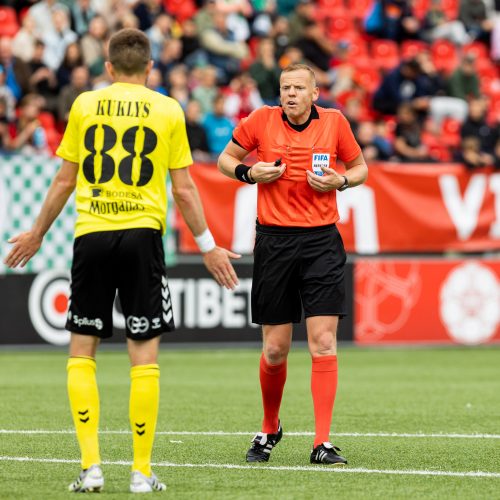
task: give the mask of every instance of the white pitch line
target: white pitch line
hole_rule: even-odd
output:
[[[337,437],[368,437],[411,438],[439,438],[462,439],[500,439],[500,434],[481,434],[437,433],[398,433],[372,432],[366,433],[355,432],[351,433],[333,433]],[[213,431],[157,431],[155,435],[176,436],[180,436],[184,435],[191,436],[251,436],[255,434],[255,430],[246,432],[241,431],[237,432]],[[6,429],[0,429],[0,434],[24,434],[28,435],[33,434],[74,434],[74,430],[69,429],[65,430],[48,430],[40,429],[28,430]],[[284,436],[303,437],[314,436],[314,432],[285,432]],[[127,430],[100,430],[99,434],[130,434],[131,432]]]
[[[351,473],[366,474],[399,475],[438,476],[453,477],[500,478],[500,472],[470,471],[461,472],[457,471],[413,470],[392,470],[357,468],[336,468],[305,466],[249,466],[233,464],[224,464],[202,463],[200,464],[159,462],[150,464],[154,467],[179,468],[204,468],[223,469],[244,470],[277,471],[311,472],[334,473]],[[22,462],[79,464],[81,460],[70,459],[40,458],[0,456],[0,461]],[[102,461],[103,465],[131,465],[131,462],[125,461]]]

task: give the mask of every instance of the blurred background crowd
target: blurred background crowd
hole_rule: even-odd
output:
[[[82,92],[111,84],[103,68],[110,34],[123,27],[143,29],[151,41],[155,64],[147,86],[177,100],[184,109],[191,148],[197,161],[212,161],[227,143],[237,122],[259,106],[279,104],[279,70],[291,63],[304,62],[314,67],[320,89],[319,106],[339,108],[348,119],[368,161],[380,160],[406,162],[460,161],[470,168],[492,165],[500,169],[500,0],[84,0],[0,0],[0,152],[54,152],[61,138],[72,102]]]

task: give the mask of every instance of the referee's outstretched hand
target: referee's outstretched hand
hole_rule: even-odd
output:
[[[322,167],[323,175],[321,176],[318,175],[309,170],[306,170],[307,180],[312,189],[319,192],[326,192],[334,190],[340,188],[344,183],[344,177],[331,168]]]
[[[274,162],[258,162],[251,167],[250,175],[253,180],[258,183],[268,183],[272,182],[281,177],[284,172],[286,168],[286,163],[276,167]]]
[[[219,285],[223,286],[228,289],[233,290],[239,283],[236,273],[229,259],[238,259],[242,256],[225,249],[217,246],[212,250],[203,254],[204,263],[209,272],[211,273]]]

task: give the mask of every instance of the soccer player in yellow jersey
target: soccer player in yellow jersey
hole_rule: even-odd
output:
[[[167,204],[166,177],[170,174],[176,204],[196,239],[206,266],[220,285],[233,289],[239,282],[229,259],[240,257],[216,245],[206,223],[198,192],[189,174],[188,166],[192,163],[182,109],[176,101],[146,88],[145,84],[152,65],[148,38],[139,30],[123,29],[111,37],[106,68],[114,83],[106,88],[81,94],[73,104],[64,137],[57,151],[63,162],[50,187],[40,213],[31,230],[12,238],[13,247],[4,262],[10,267],[24,266],[40,247],[44,236],[76,187],[77,217],[71,278],[71,299],[66,327],[72,333],[67,368],[69,401],[82,457],[82,473],[68,488],[75,492],[100,491],[104,485],[98,439],[99,399],[95,374],[96,370],[95,355],[100,339],[112,336],[112,307],[117,290],[126,320],[126,333],[131,366],[130,415],[134,452],[130,488],[135,493],[165,490],[165,485],[152,473],[150,463],[159,403],[159,368],[157,358],[161,333],[173,331],[173,312],[166,274],[161,236],[165,229]]]

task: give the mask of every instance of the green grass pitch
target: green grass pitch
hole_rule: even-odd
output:
[[[243,458],[262,417],[258,379],[259,350],[170,350],[166,345],[161,351],[161,403],[153,461],[157,475],[168,484],[167,492],[153,494],[178,499],[327,499],[402,499],[457,498],[500,499],[500,347],[479,348],[393,349],[372,349],[340,348],[339,388],[334,414],[332,440],[349,460],[349,468],[339,471],[309,464],[313,425],[312,404],[309,391],[310,359],[305,349],[294,345],[288,364],[288,378],[280,416],[286,433],[267,464],[247,465]],[[72,428],[66,393],[66,354],[61,351],[17,351],[0,349],[0,498],[55,499],[72,497],[65,489],[79,471],[77,443]],[[106,483],[101,498],[127,498],[131,452],[131,437],[128,430],[129,367],[125,351],[101,351],[97,357],[101,403],[101,445]]]

